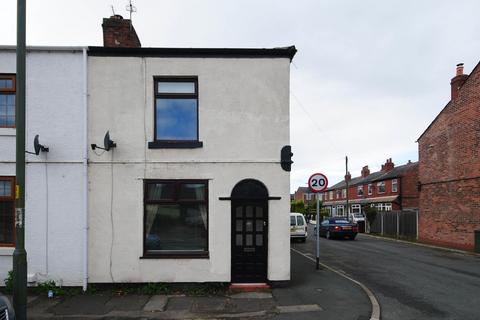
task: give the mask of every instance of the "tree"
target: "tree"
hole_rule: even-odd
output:
[[[364,211],[369,225],[369,229],[376,219],[377,215],[377,211],[376,207],[368,205],[366,205]]]
[[[291,201],[291,207],[290,212],[296,212],[304,214],[306,213],[306,210],[305,205],[303,200],[295,200]]]

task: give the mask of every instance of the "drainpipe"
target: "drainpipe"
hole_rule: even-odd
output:
[[[84,115],[83,119],[84,121],[84,128],[83,151],[83,171],[84,209],[84,241],[83,260],[84,264],[83,269],[83,284],[82,282],[83,291],[87,291],[88,281],[88,212],[88,90],[87,83],[88,79],[87,68],[87,49],[83,47],[83,93]]]

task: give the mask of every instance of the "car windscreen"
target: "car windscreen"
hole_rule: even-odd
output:
[[[355,213],[354,216],[358,218],[363,218],[363,214],[359,213]]]

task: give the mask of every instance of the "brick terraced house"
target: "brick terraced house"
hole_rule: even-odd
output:
[[[456,75],[451,81],[451,99],[444,108],[418,139],[419,147],[419,174],[420,202],[419,241],[467,250],[474,250],[474,230],[480,229],[480,62],[469,75],[463,74],[463,64],[457,65]]]
[[[363,167],[360,176],[351,179],[350,173],[346,177],[349,185],[348,190],[349,210],[346,209],[347,192],[346,185],[346,179],[340,182],[327,189],[322,195],[323,205],[331,216],[346,216],[350,213],[364,213],[365,206],[376,206],[379,211],[404,210],[416,210],[418,207],[418,193],[417,189],[418,175],[418,163],[409,161],[406,165],[395,167],[391,158],[386,160],[380,171],[371,173],[367,165]]]

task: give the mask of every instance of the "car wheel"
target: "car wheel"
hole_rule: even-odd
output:
[[[330,231],[327,231],[326,234],[326,239],[331,239],[331,236]]]

